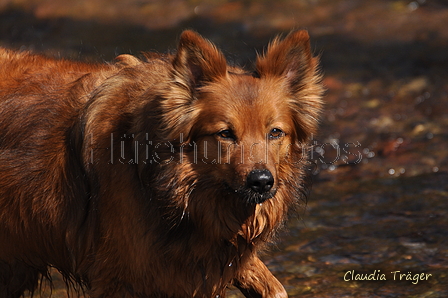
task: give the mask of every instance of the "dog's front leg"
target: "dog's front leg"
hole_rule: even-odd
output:
[[[235,280],[235,284],[246,297],[251,298],[287,298],[288,296],[283,286],[273,275],[258,257],[254,257],[242,268]]]

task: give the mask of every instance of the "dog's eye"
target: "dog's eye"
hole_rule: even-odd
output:
[[[232,131],[233,130],[227,129],[225,130],[223,130],[217,133],[218,136],[224,139],[235,139],[235,137]]]
[[[272,139],[277,139],[282,138],[285,134],[282,130],[278,128],[274,128],[274,130],[273,128],[269,134],[269,138]]]

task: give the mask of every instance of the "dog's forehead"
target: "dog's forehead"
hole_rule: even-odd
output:
[[[247,131],[249,127],[259,126],[264,127],[275,122],[289,122],[291,116],[288,101],[288,95],[285,91],[282,80],[278,79],[262,79],[247,75],[231,75],[223,81],[211,84],[203,89],[205,96],[202,100],[202,109],[205,115],[211,115],[226,122],[231,123],[235,126],[248,126]]]
[[[276,104],[286,96],[285,91],[287,89],[283,80],[279,78],[258,78],[249,73],[239,73],[229,72],[227,76],[218,82],[212,84],[204,89],[207,92],[220,104],[237,103],[241,105],[255,106],[261,104],[265,108],[273,104]]]

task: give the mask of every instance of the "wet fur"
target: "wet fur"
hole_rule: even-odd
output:
[[[41,275],[48,275],[49,267],[55,267],[69,280],[83,286],[90,297],[207,297],[224,296],[227,285],[233,282],[247,297],[285,297],[287,293],[257,256],[284,222],[290,209],[298,206],[303,198],[306,155],[303,146],[316,129],[321,105],[322,88],[317,70],[317,59],[311,55],[308,34],[304,31],[293,32],[283,39],[274,39],[263,56],[258,57],[253,73],[228,65],[223,55],[215,46],[192,31],[185,31],[181,36],[176,54],[169,56],[149,54],[142,60],[128,55],[119,56],[114,64],[87,64],[47,58],[0,49],[0,297],[20,297],[27,290],[34,291]],[[272,190],[262,198],[245,186],[245,178],[252,169],[268,169],[276,179]],[[285,134],[277,139],[265,137],[273,127],[281,127]],[[218,131],[230,128],[235,135],[232,140],[219,138]]]

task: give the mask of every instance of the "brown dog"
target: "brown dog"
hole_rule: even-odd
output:
[[[308,34],[303,31],[292,32],[283,40],[275,39],[264,56],[258,57],[254,73],[228,66],[223,55],[215,46],[192,31],[185,31],[181,36],[177,53],[171,56],[149,54],[142,60],[127,55],[119,56],[115,64],[94,65],[51,59],[29,54],[0,50],[0,297],[20,297],[27,290],[34,291],[41,274],[48,277],[50,266],[58,269],[65,278],[82,286],[90,297],[209,297],[224,296],[226,287],[233,282],[247,297],[286,297],[287,293],[257,256],[285,219],[288,210],[299,204],[304,192],[303,179],[307,153],[302,148],[316,128],[321,104],[322,88],[317,71],[317,59],[311,55]]]

